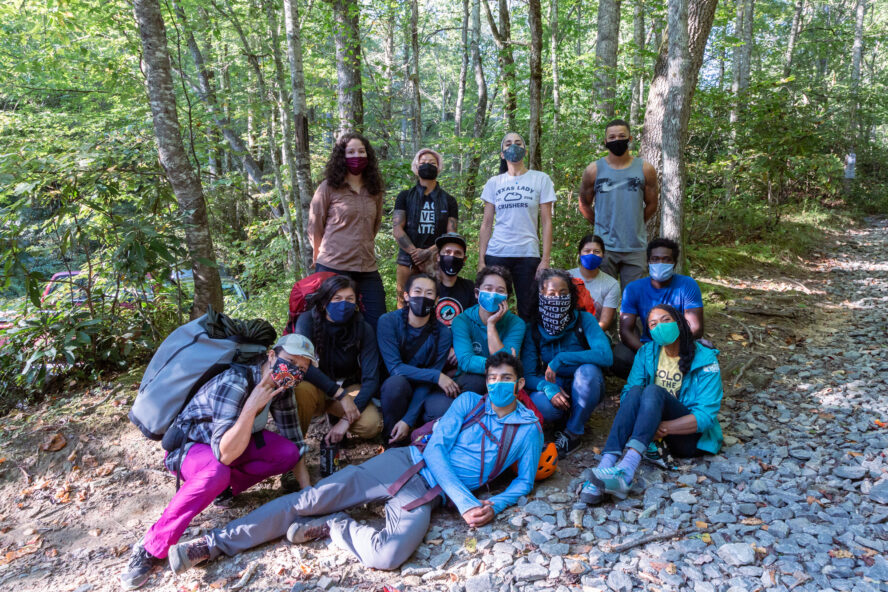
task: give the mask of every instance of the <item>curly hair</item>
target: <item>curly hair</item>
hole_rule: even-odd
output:
[[[667,304],[658,304],[651,309],[651,312],[658,309],[665,311],[678,323],[679,331],[679,369],[683,374],[687,374],[690,370],[696,351],[696,347],[695,340],[688,324],[683,314],[673,307]],[[649,311],[648,318],[652,314]]]
[[[474,287],[479,290],[484,281],[485,278],[490,275],[496,275],[503,279],[506,285],[507,295],[511,296],[513,292],[513,281],[511,273],[507,268],[497,265],[483,267],[477,274]]]
[[[368,163],[362,174],[364,185],[370,195],[380,195],[384,190],[384,184],[379,169],[378,161],[375,151],[367,138],[357,132],[348,132],[341,136],[334,145],[324,171],[324,179],[331,188],[340,188],[344,186],[347,170],[345,153],[347,144],[353,139],[359,139],[363,144],[367,154]]]
[[[646,251],[647,259],[649,261],[653,250],[657,248],[669,248],[672,252],[673,259],[675,262],[679,262],[680,248],[678,243],[670,239],[660,237],[652,240],[647,244]]]
[[[555,268],[546,268],[540,274],[539,278],[534,280],[532,293],[539,294],[540,289],[544,287],[546,282],[554,278],[559,278],[563,280],[568,287],[570,298],[570,314],[572,315],[576,310],[579,296],[578,289],[576,285],[567,271]],[[531,327],[539,323],[539,298],[532,299],[531,306],[531,313],[530,317],[533,321]]]

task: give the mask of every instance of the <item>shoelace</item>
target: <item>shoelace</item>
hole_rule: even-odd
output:
[[[613,467],[603,468],[598,468],[594,470],[598,473],[610,477],[625,477],[625,472],[623,468],[616,466]]]
[[[131,557],[128,567],[132,569],[137,567],[144,563],[151,563],[154,558],[143,546],[139,546],[135,552]]]
[[[590,481],[585,481],[582,487],[582,491],[588,490],[592,492],[598,493],[599,489],[597,485]]]
[[[558,432],[555,440],[555,444],[557,448],[561,448],[565,449],[569,447],[570,442],[568,437],[562,432]]]

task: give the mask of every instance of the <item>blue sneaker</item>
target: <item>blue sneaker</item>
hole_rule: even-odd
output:
[[[596,505],[601,503],[605,497],[597,485],[590,481],[586,481],[582,484],[579,496],[581,502],[590,505]]]
[[[624,469],[617,466],[606,468],[596,468],[591,472],[593,473],[592,482],[605,493],[610,494],[620,499],[625,499],[631,490],[632,484],[631,480],[627,482],[625,479],[625,473]]]

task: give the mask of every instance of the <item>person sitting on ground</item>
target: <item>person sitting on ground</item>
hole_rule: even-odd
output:
[[[626,286],[622,299],[620,319],[620,342],[614,348],[614,363],[612,370],[615,375],[625,378],[631,370],[635,354],[643,344],[652,341],[649,331],[645,325],[639,335],[636,327],[638,319],[645,319],[654,306],[660,304],[667,304],[677,309],[685,318],[695,339],[703,338],[704,320],[702,294],[696,281],[691,277],[674,273],[674,267],[679,258],[679,245],[670,239],[656,238],[647,245],[647,257],[650,277],[639,279]]]
[[[454,319],[451,328],[453,335],[453,345],[458,369],[455,379],[461,390],[483,393],[486,385],[484,374],[485,362],[489,356],[502,351],[519,355],[526,328],[525,322],[509,310],[509,299],[514,291],[510,272],[505,268],[498,266],[484,267],[478,274],[475,281],[475,294],[479,304],[470,308]]]
[[[580,500],[589,505],[602,502],[604,494],[611,494],[620,499],[626,498],[631,488],[635,472],[650,443],[655,439],[663,441],[673,457],[693,457],[719,453],[722,442],[722,432],[717,418],[723,394],[720,369],[717,358],[719,352],[695,341],[685,317],[671,305],[659,304],[652,309],[647,318],[647,326],[653,341],[644,344],[636,355],[631,373],[621,395],[621,403],[603,450],[603,456],[591,479],[582,485]]]
[[[379,391],[379,353],[375,333],[358,309],[355,282],[347,276],[335,275],[325,280],[312,300],[312,308],[301,315],[296,322],[295,333],[306,336],[315,343],[318,360],[318,370],[331,382],[342,385],[331,399],[324,382],[306,380],[294,389],[302,429],[306,432],[312,419],[325,413],[340,418],[324,437],[328,444],[339,443],[348,431],[360,439],[374,439],[383,429],[382,416],[371,400]]]
[[[546,422],[559,424],[559,429],[554,438],[559,458],[564,458],[580,447],[585,424],[603,397],[605,389],[603,370],[612,364],[612,353],[609,341],[591,313],[577,310],[577,288],[566,271],[558,269],[544,269],[540,275],[538,302],[535,313],[525,335],[521,358],[526,371],[525,380],[533,403],[541,413]]]
[[[521,361],[503,351],[488,359],[486,372],[489,396],[469,392],[461,394],[436,425],[424,450],[414,446],[391,448],[359,465],[349,465],[317,483],[315,487],[275,499],[245,516],[190,542],[177,545],[169,553],[171,567],[177,575],[197,564],[224,554],[232,556],[285,535],[292,543],[302,543],[329,535],[336,546],[351,553],[368,568],[395,570],[412,555],[427,533],[432,511],[442,495],[452,502],[470,527],[477,528],[492,521],[496,516],[532,490],[542,448],[542,432],[535,415],[515,399],[523,384]],[[362,524],[339,512],[358,505],[385,500],[385,527],[381,530]],[[504,491],[481,501],[473,493],[513,463],[517,463],[517,475]]]
[[[570,270],[570,275],[574,278],[581,279],[594,302],[595,308],[595,316],[602,330],[608,331],[613,324],[620,301],[620,288],[618,280],[599,269],[606,252],[603,240],[596,235],[588,234],[579,241],[578,252],[579,266]]]
[[[380,395],[384,423],[383,441],[386,446],[405,440],[424,410],[423,423],[442,416],[451,402],[459,393],[459,387],[443,370],[452,342],[450,329],[437,321],[433,313],[437,292],[436,281],[426,274],[415,274],[406,281],[404,300],[409,306],[382,316],[378,325],[378,341],[380,353],[390,375],[382,384]],[[432,393],[439,393],[446,403],[440,411],[430,415],[429,403]]]
[[[176,543],[194,518],[225,491],[235,496],[269,477],[293,470],[301,486],[306,489],[311,484],[304,460],[306,447],[299,421],[292,387],[297,385],[316,358],[312,343],[301,335],[286,335],[266,354],[260,354],[253,363],[229,368],[211,379],[201,387],[176,419],[165,437],[165,446],[170,435],[178,436],[177,447],[169,452],[164,461],[165,467],[183,481],[159,519],[133,547],[131,558],[119,581],[128,590],[140,588],[149,578],[154,567],[167,557],[169,548]],[[264,429],[270,413],[279,433]]]
[[[466,261],[466,243],[463,237],[455,233],[448,233],[439,237],[435,243],[438,250],[438,267],[437,271],[438,289],[438,302],[436,306],[436,316],[440,322],[449,327],[455,318],[469,308],[477,304],[473,281],[458,276]]]
[[[443,158],[438,152],[424,147],[416,153],[412,163],[412,171],[417,177],[417,184],[411,188],[400,192],[396,198],[392,219],[393,235],[399,245],[396,274],[397,306],[401,309],[405,304],[402,296],[406,281],[411,273],[419,272],[434,273],[439,251],[435,240],[443,234],[456,232],[458,220],[458,206],[455,199],[440,187],[437,178],[443,167]]]

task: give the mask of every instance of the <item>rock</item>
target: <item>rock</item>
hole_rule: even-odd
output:
[[[317,580],[316,587],[325,591],[329,590],[333,586],[334,582],[333,579],[327,576],[323,576]]]
[[[809,460],[813,456],[813,452],[811,450],[803,448],[796,448],[789,451],[789,455],[796,459],[804,461]]]
[[[735,567],[739,566],[752,564],[755,558],[752,546],[746,543],[729,543],[723,545],[719,548],[717,553],[721,559],[730,565]]]
[[[692,494],[690,490],[685,488],[675,490],[670,496],[673,501],[677,503],[682,503],[690,505],[695,504],[697,501],[696,497]]]
[[[615,592],[628,592],[632,590],[633,586],[632,580],[625,572],[615,569],[610,572],[607,578],[607,584],[609,588]]]
[[[867,471],[864,467],[856,465],[843,465],[838,467],[832,472],[837,476],[843,479],[860,480],[866,475]]]
[[[487,572],[482,574],[468,578],[465,582],[464,586],[466,592],[490,592],[495,589],[495,585],[493,576]]]
[[[570,548],[568,544],[564,543],[553,542],[551,543],[545,543],[539,546],[541,552],[549,556],[555,556],[566,555],[569,551]]]
[[[742,503],[738,504],[737,508],[740,513],[746,516],[753,516],[758,512],[758,507],[753,503]]]
[[[532,582],[538,580],[547,578],[548,574],[548,570],[544,567],[535,563],[522,563],[515,566],[513,570],[513,573],[516,579],[521,582]]]
[[[868,494],[871,500],[881,504],[888,505],[888,480],[883,480],[883,481],[875,485]]]
[[[888,561],[881,555],[874,556],[874,564],[865,570],[865,575],[870,578],[877,581],[888,581]]]
[[[433,556],[429,559],[429,564],[432,568],[436,570],[442,568],[450,559],[452,555],[451,551],[448,550],[441,553],[437,554]]]
[[[82,584],[75,589],[74,592],[89,592],[93,589],[93,585],[91,584]]]
[[[555,511],[550,504],[547,503],[540,500],[535,500],[526,504],[523,509],[526,513],[537,516],[541,518],[548,515],[554,515]]]

